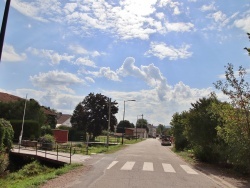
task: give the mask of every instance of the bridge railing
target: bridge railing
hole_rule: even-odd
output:
[[[34,155],[36,156],[40,156],[46,158],[50,158],[47,156],[55,156],[57,161],[59,160],[59,157],[66,158],[68,158],[71,165],[71,161],[72,157],[75,153],[80,153],[78,152],[84,153],[88,155],[88,147],[84,148],[80,150],[75,148],[72,144],[68,145],[70,144],[65,145],[61,144],[45,143],[41,143],[34,141],[31,143],[25,141],[20,144],[14,145],[14,148],[18,150],[19,153],[21,153],[21,150],[28,151],[34,151]]]

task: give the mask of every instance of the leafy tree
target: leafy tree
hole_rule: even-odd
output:
[[[236,76],[232,64],[228,64],[225,68],[226,68],[225,75],[226,79],[224,82],[220,80],[214,84],[216,88],[220,90],[229,97],[231,106],[229,105],[225,105],[221,106],[219,110],[220,116],[223,122],[224,122],[222,126],[217,127],[218,134],[225,142],[228,146],[228,152],[227,154],[229,159],[234,165],[243,169],[246,171],[250,172],[250,116],[249,112],[250,108],[250,90],[249,83],[245,81],[246,70],[241,66],[239,68],[237,72],[238,74]]]
[[[41,135],[43,136],[47,134],[53,135],[52,134],[52,130],[50,125],[43,125],[41,128]]]
[[[126,120],[122,121],[124,120],[120,121],[118,125],[117,126],[117,131],[115,132],[120,133],[125,133],[125,129],[128,128],[134,128],[134,124],[129,122],[130,121]]]
[[[0,176],[2,176],[6,170],[8,166],[9,162],[8,157],[8,153],[10,150],[12,146],[12,143],[14,132],[10,123],[2,118],[0,118]]]
[[[250,48],[245,47],[244,49],[248,52],[249,56],[250,54]],[[250,38],[250,33],[247,33],[249,40]]]
[[[159,124],[156,130],[157,134],[161,134],[160,135],[165,132],[165,126],[161,124]]]
[[[225,74],[226,78],[226,82],[225,80],[224,82],[220,80],[218,81],[214,84],[216,88],[217,89],[221,90],[224,94],[228,96],[231,101],[232,106],[237,109],[239,109],[238,112],[238,117],[236,117],[241,119],[239,129],[241,129],[242,134],[246,135],[246,136],[250,137],[250,88],[249,83],[245,81],[246,70],[241,66],[239,67],[238,72],[238,76],[234,75],[233,65],[232,64],[228,64],[225,68],[226,68]]]
[[[200,99],[194,103],[191,104],[193,108],[191,108],[188,114],[187,119],[187,123],[185,127],[185,134],[189,142],[190,142],[196,156],[198,158],[203,161],[210,162],[217,162],[219,157],[219,152],[218,154],[216,145],[218,144],[217,133],[216,127],[219,125],[217,114],[216,114],[212,111],[211,110],[212,105],[219,102],[215,96],[212,96],[208,98],[204,98]]]
[[[22,120],[24,111],[25,101],[26,100],[19,100],[19,101],[3,103],[0,103],[0,118],[3,118],[9,120]],[[38,102],[33,99],[29,99],[31,100],[27,100],[26,105],[25,115],[25,119],[33,120],[39,122],[40,126],[44,124],[46,118],[45,115],[42,110],[41,107]]]
[[[4,120],[6,119],[0,118],[0,153],[2,152],[9,151],[11,149],[12,145],[12,141],[14,134],[13,128],[12,127],[9,121]]]
[[[187,120],[188,112],[185,111],[180,114],[179,113],[175,113],[172,117],[172,119],[170,123],[172,131],[173,131],[174,141],[175,144],[174,145],[175,149],[179,151],[183,150],[188,147],[189,143],[185,135],[185,127],[187,124]]]
[[[78,128],[79,129],[89,133],[93,140],[96,136],[97,136],[101,134],[103,130],[107,130],[108,129],[108,125],[109,111],[108,103],[109,98],[101,94],[97,94],[91,93],[89,95],[85,97],[83,101],[77,105],[75,110],[71,119],[71,122],[73,126]],[[114,127],[117,123],[117,119],[116,119],[115,115],[118,111],[117,103],[114,101],[115,102],[111,102],[111,113],[110,122],[111,120],[110,126],[110,130],[114,132]]]
[[[136,127],[139,128],[145,128],[148,134],[149,130],[147,126],[148,124],[148,123],[146,119],[138,119],[136,123]]]

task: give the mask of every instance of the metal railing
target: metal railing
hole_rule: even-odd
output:
[[[71,165],[71,161],[72,157],[79,149],[77,150],[72,144],[68,145],[57,144],[49,143],[41,143],[33,141],[25,141],[21,143],[23,144],[19,144],[15,145],[14,146],[13,148],[18,150],[18,153],[26,153],[20,151],[34,151],[34,153],[30,153],[30,155],[33,155],[45,158],[51,159],[53,159],[48,156],[55,156],[57,161],[59,161],[59,157],[65,158],[69,158],[70,163]],[[83,149],[79,151],[82,152],[84,151],[88,156],[88,147],[87,146],[85,150]]]

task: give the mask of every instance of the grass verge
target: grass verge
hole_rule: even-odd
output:
[[[74,164],[66,165],[63,167],[57,169],[53,168],[50,168],[40,164],[39,162],[35,161],[31,163],[26,165],[20,170],[16,172],[12,173],[11,173],[0,179],[1,185],[2,188],[36,188],[40,185],[51,179],[53,179],[74,169],[82,165],[78,164]]]

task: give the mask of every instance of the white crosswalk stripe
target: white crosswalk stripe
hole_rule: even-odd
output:
[[[132,170],[136,162],[134,161],[128,161],[119,169],[124,171],[128,171]],[[153,162],[144,162],[143,164],[142,171],[147,171],[151,172],[155,171]],[[162,163],[163,171],[167,173],[176,173],[175,169],[174,168],[171,164],[166,163]],[[198,174],[197,172],[187,165],[180,165],[181,168],[188,174],[192,174],[196,175]],[[119,161],[112,161],[107,168],[108,170],[114,167]],[[179,172],[178,170],[177,172]]]
[[[162,163],[162,165],[165,173],[166,172],[176,173],[176,172],[172,166],[171,164]]]
[[[117,162],[118,164],[118,161],[114,161],[106,168],[108,169],[112,168]]]
[[[135,162],[126,162],[121,169],[122,170],[132,170],[133,166],[134,166]]]
[[[180,165],[183,169],[185,171],[189,174],[198,174],[198,173],[188,166],[186,165]]]
[[[144,162],[143,167],[143,171],[154,171],[153,164],[152,162]]]

